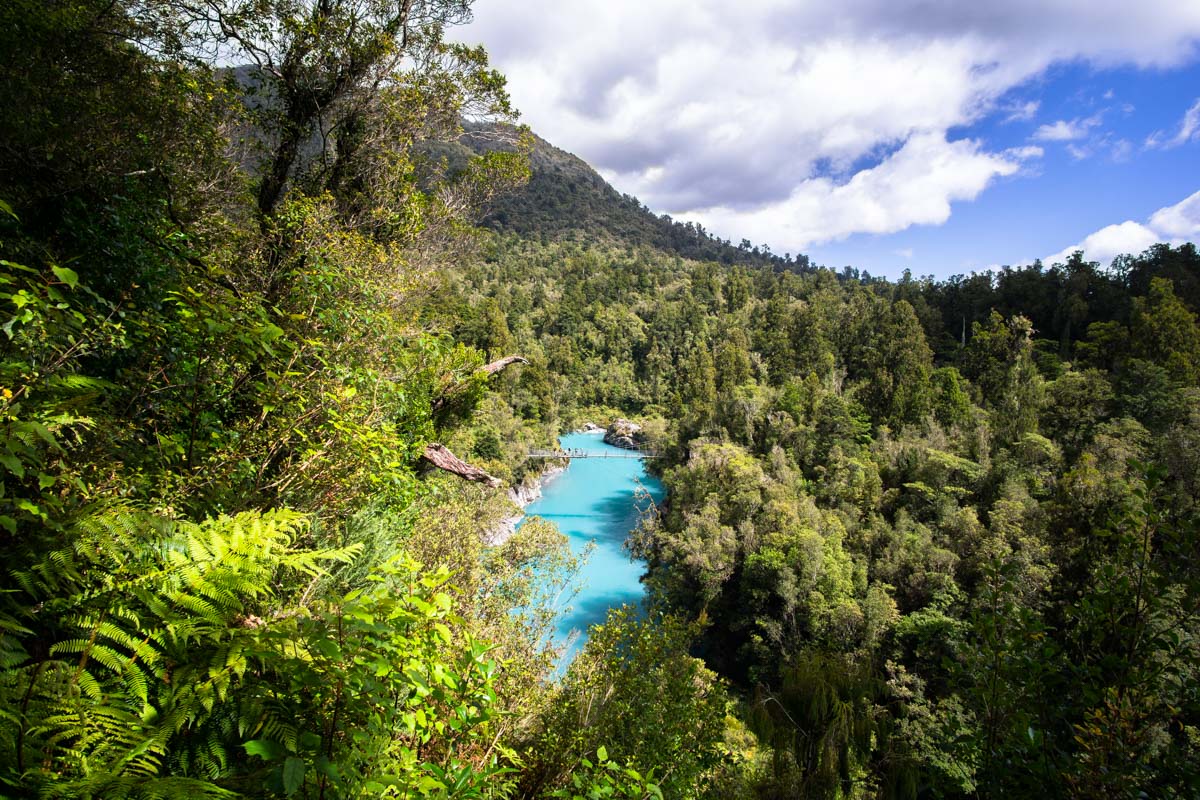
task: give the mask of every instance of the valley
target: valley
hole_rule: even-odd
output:
[[[454,38],[472,18],[470,2],[20,0],[0,6],[0,47],[11,59],[0,86],[0,290],[0,796],[51,798],[340,798],[824,800],[1192,798],[1200,791],[1200,268],[1187,201],[1115,227],[1141,244],[1102,263],[1078,248],[1055,258],[934,275],[828,266],[653,212],[584,161],[525,127],[487,51]],[[872,163],[826,157],[794,186],[774,185],[792,166],[747,146],[763,186],[699,173],[687,193],[743,188],[787,197],[830,186],[828,201],[805,206],[827,242],[844,235],[828,209],[864,195],[882,237],[889,207],[917,205],[930,231],[973,194],[959,186],[940,199],[926,179],[960,180],[959,157],[1015,182],[1035,179],[1021,164],[1066,141],[1085,159],[1088,132],[1119,118],[1116,109],[1041,127],[1002,150],[914,125],[866,147]],[[1121,157],[1170,160],[1192,143],[1156,133]],[[645,129],[628,140],[629,164],[668,140]],[[994,125],[998,140],[1039,110],[1034,101]],[[600,148],[601,107],[571,131]],[[936,167],[887,170],[924,144]],[[1082,196],[1055,186],[1064,227]],[[704,142],[742,146],[723,124]],[[661,78],[622,82],[622,93],[670,83]]]

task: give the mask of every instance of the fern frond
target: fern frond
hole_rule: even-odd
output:
[[[51,771],[43,775],[46,796],[231,796],[199,778],[220,779],[231,769],[229,749],[250,727],[296,751],[301,740],[293,709],[265,707],[259,695],[239,691],[289,640],[290,623],[246,624],[248,615],[279,621],[305,617],[307,610],[277,605],[291,595],[278,587],[297,585],[296,577],[321,575],[329,564],[350,561],[361,551],[361,545],[310,551],[298,547],[310,523],[305,516],[288,511],[220,517],[197,523],[168,519],[128,508],[109,508],[79,523],[69,546],[49,553],[15,577],[20,590],[36,600],[37,620],[12,619],[0,626],[0,670],[27,660],[19,639],[35,627],[61,632],[36,683],[37,713],[28,729]]]

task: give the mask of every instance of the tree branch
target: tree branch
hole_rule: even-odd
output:
[[[455,474],[466,480],[481,483],[493,488],[499,488],[502,484],[501,480],[463,461],[453,454],[450,450],[440,443],[431,443],[426,446],[422,459],[438,469]]]

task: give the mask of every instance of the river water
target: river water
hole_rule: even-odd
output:
[[[622,546],[628,533],[635,528],[639,517],[639,505],[646,507],[646,499],[635,502],[635,492],[640,488],[647,490],[656,503],[661,500],[663,489],[660,480],[647,474],[640,459],[622,458],[586,458],[571,460],[567,470],[544,487],[542,497],[525,508],[526,517],[538,516],[553,522],[568,539],[573,553],[582,554],[591,542],[595,545],[579,577],[579,590],[560,619],[556,634],[557,644],[565,644],[575,632],[579,634],[563,657],[562,664],[569,663],[585,641],[589,626],[604,621],[609,608],[641,601],[645,591],[639,580],[644,572],[645,563],[632,560]],[[594,453],[630,454],[624,450],[604,444],[601,434],[572,433],[560,437],[560,447]]]

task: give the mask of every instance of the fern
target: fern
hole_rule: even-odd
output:
[[[250,668],[269,651],[262,642],[273,618],[287,618],[304,610],[290,606],[298,593],[283,588],[320,574],[325,564],[352,559],[358,547],[306,551],[296,545],[307,531],[308,519],[293,512],[248,513],[196,523],[168,519],[128,509],[112,509],[81,522],[69,547],[48,554],[13,577],[30,599],[25,618],[0,618],[0,706],[11,710],[1,717],[6,729],[19,731],[14,760],[25,769],[20,778],[52,797],[127,797],[224,796],[229,793],[212,783],[230,772],[229,741],[238,741],[240,714],[230,699]],[[21,641],[33,631],[54,632],[43,660],[29,659]],[[276,725],[282,740],[290,733]]]

